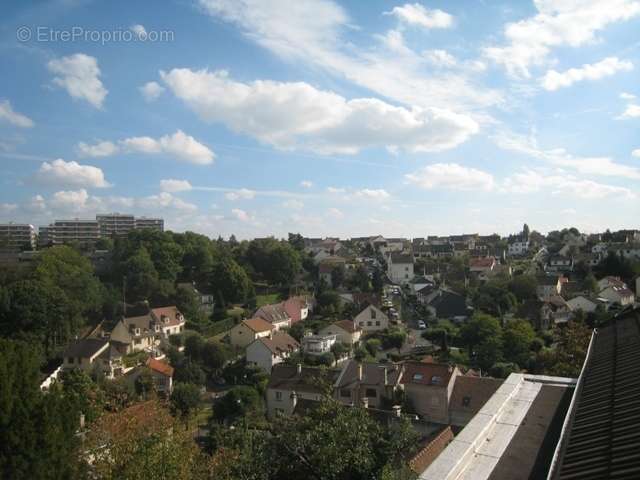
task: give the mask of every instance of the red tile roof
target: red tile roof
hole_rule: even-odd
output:
[[[404,372],[400,383],[407,384],[431,385],[438,386],[447,386],[450,380],[454,367],[446,364],[442,364],[418,362],[406,362]]]
[[[360,329],[355,325],[353,321],[349,320],[340,320],[342,321],[335,322],[332,324],[338,327],[351,334],[354,333]]]
[[[176,306],[167,306],[165,307],[155,308],[151,309],[151,314],[155,320],[161,323],[166,326],[177,326],[181,324],[184,320],[184,318],[177,308]],[[169,317],[169,321],[166,325],[162,320],[163,317]]]
[[[261,332],[273,330],[275,328],[272,324],[261,318],[255,317],[256,318],[247,319],[241,322],[253,331],[258,333]]]
[[[174,372],[174,368],[162,361],[149,357],[146,363],[147,367],[157,372],[169,377],[172,377]]]

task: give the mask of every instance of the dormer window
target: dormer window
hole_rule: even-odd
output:
[[[436,385],[441,383],[442,379],[440,376],[437,376],[435,375],[431,377],[431,383]]]
[[[168,316],[164,315],[162,317],[162,321],[166,324],[168,324],[170,320]]]
[[[141,333],[141,332],[140,328],[134,328],[134,334],[136,335],[140,335]]]
[[[423,377],[422,373],[415,373],[413,376],[413,380],[418,381],[423,379]]]

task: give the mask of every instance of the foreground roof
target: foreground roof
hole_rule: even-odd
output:
[[[563,436],[557,452],[553,479],[563,479],[640,478],[640,375],[640,308],[621,313],[609,326],[595,330],[579,383],[571,412],[563,432]]]

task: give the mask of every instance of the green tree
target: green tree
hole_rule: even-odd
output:
[[[192,413],[196,411],[200,404],[201,398],[200,389],[197,385],[189,383],[176,383],[170,398],[171,407],[173,415],[179,415],[183,420],[188,418]]]
[[[138,251],[125,262],[124,267],[126,274],[125,282],[126,288],[126,297],[127,301],[135,301],[149,299],[154,292],[158,285],[159,277],[149,253],[143,246]]]
[[[484,369],[490,368],[502,355],[502,329],[498,320],[490,315],[479,313],[473,316],[460,330],[460,339],[462,344],[468,347],[469,351],[469,355],[472,359],[475,355],[477,363]]]
[[[249,414],[262,414],[262,399],[259,393],[254,387],[242,385],[231,388],[227,394],[214,405],[214,418],[219,421],[226,420],[234,420]]]
[[[531,325],[527,320],[517,319],[508,323],[503,330],[503,346],[504,356],[507,361],[515,363],[522,367],[526,367],[530,354],[532,344],[535,338],[535,332]]]

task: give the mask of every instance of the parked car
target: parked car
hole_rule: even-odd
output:
[[[418,329],[422,330],[425,329],[426,329],[426,324],[423,320],[419,320],[418,323]]]

